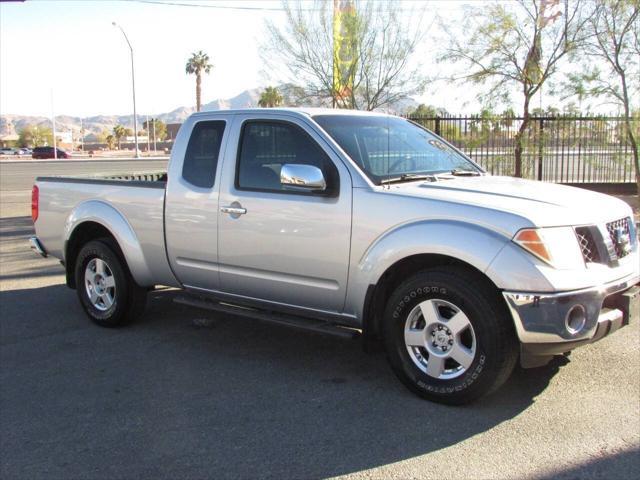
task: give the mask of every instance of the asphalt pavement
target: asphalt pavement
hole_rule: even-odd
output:
[[[62,267],[53,259],[41,259],[30,252],[26,239],[33,231],[29,214],[29,191],[35,175],[135,172],[162,169],[164,162],[99,162],[0,164],[0,479],[189,478],[310,478],[341,476],[349,478],[488,478],[617,478],[640,478],[640,332],[637,322],[598,343],[583,348],[540,369],[516,371],[507,384],[495,394],[467,407],[446,407],[415,398],[394,378],[382,353],[364,354],[359,343],[290,330],[241,318],[202,311],[173,303],[176,290],[167,289],[151,292],[146,313],[139,323],[120,329],[104,329],[91,324],[81,310],[74,291],[65,288]]]

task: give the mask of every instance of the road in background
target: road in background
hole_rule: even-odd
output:
[[[103,329],[89,322],[80,308],[75,292],[64,286],[64,271],[56,260],[39,258],[30,251],[26,240],[32,233],[28,192],[36,175],[156,170],[164,164],[139,161],[120,164],[1,166],[0,266],[0,479],[78,478],[320,478],[338,476],[353,478],[499,479],[503,478],[618,479],[640,478],[640,333],[638,322],[545,367],[516,373],[500,391],[468,407],[447,407],[417,399],[393,377],[382,353],[364,354],[358,342],[324,337],[174,304],[175,289],[151,292],[146,313],[140,321],[123,329]],[[26,189],[28,196],[11,196]]]
[[[93,175],[161,171],[166,170],[168,159],[152,160],[139,159],[97,160],[49,161],[39,161],[29,160],[14,162],[0,162],[0,191],[3,199],[0,205],[0,211],[14,207],[24,207],[20,211],[21,216],[30,214],[30,199],[31,189],[37,176]]]

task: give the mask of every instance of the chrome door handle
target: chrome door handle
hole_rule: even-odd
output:
[[[230,206],[224,206],[219,209],[223,213],[227,213],[233,215],[242,215],[247,213],[247,212],[246,208]]]

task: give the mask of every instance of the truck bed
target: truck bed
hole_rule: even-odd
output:
[[[69,183],[89,183],[105,185],[136,186],[155,188],[162,188],[166,185],[167,171],[156,171],[154,172],[143,172],[103,175],[56,176],[49,176],[37,177],[36,181],[58,182]]]
[[[35,182],[39,190],[39,216],[36,226],[39,239],[47,252],[58,258],[64,258],[65,240],[66,236],[74,226],[75,213],[83,209],[96,210],[95,217],[96,223],[101,223],[101,216],[107,210],[122,217],[141,246],[141,260],[147,268],[135,269],[141,272],[136,280],[141,284],[150,283],[153,278],[153,283],[176,284],[167,261],[164,237],[164,201],[167,172],[144,172],[140,173],[101,176],[49,177],[38,177]]]

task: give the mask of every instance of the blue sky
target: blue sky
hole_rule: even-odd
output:
[[[115,20],[126,30],[135,52],[137,107],[140,114],[156,114],[195,104],[195,79],[184,72],[185,62],[193,51],[202,50],[208,53],[214,65],[213,73],[203,78],[203,103],[234,96],[244,90],[276,83],[273,78],[266,78],[259,51],[265,37],[265,19],[283,23],[284,13],[270,10],[281,6],[280,0],[150,0],[157,2],[169,2],[228,7],[258,7],[264,10],[246,10],[175,6],[139,1],[76,1],[28,0],[20,3],[0,3],[0,114],[51,115],[51,98],[53,93],[56,114],[87,116],[102,114],[127,114],[131,112],[131,84],[129,51],[121,32],[110,24]],[[475,98],[477,91],[472,87],[441,82],[417,99],[455,112],[475,112],[480,107]],[[429,2],[423,26],[435,25],[431,12],[452,20],[461,19],[463,5],[483,0],[436,0]],[[444,68],[433,61],[433,43],[428,41],[430,31],[416,56],[428,75]],[[409,6],[424,0],[404,0]],[[551,104],[556,100],[544,98]]]
[[[157,113],[194,103],[195,78],[184,74],[184,65],[191,52],[201,49],[209,54],[215,66],[213,73],[203,79],[204,101],[232,96],[247,88],[253,88],[264,83],[260,76],[258,46],[265,16],[282,16],[280,12],[263,12],[190,8],[117,1],[40,1],[28,0],[24,3],[0,3],[0,113],[50,114],[51,88],[54,92],[56,113],[80,115],[128,113],[130,109],[130,60],[128,48],[120,31],[110,24],[115,20],[126,30],[135,52],[137,104],[139,113]],[[272,3],[277,6],[279,2],[240,2],[244,5]],[[216,2],[225,6],[230,2]]]

